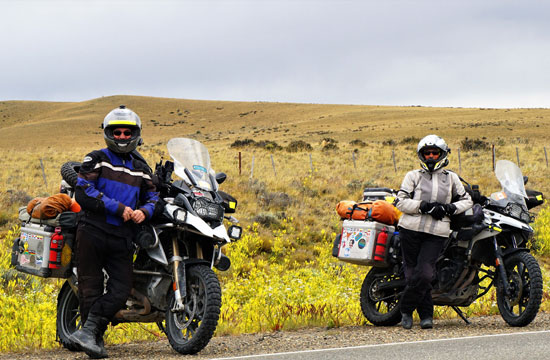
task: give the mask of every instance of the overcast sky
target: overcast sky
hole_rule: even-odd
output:
[[[466,107],[550,107],[550,2],[526,0],[435,0],[413,1],[372,0],[356,1],[271,1],[265,0],[243,1],[148,1],[103,1],[83,0],[61,1],[0,0],[0,100],[82,101],[103,96],[124,94],[193,99],[385,105],[461,106]]]

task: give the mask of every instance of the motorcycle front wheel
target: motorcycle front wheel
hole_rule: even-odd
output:
[[[70,336],[82,326],[80,318],[79,305],[78,297],[72,289],[68,282],[65,282],[58,296],[57,305],[56,331],[58,339],[62,346],[71,351],[79,351],[79,346],[70,340]]]
[[[377,326],[392,326],[398,324],[401,320],[400,306],[399,302],[402,290],[391,285],[392,281],[395,285],[402,278],[395,276],[390,269],[372,268],[367,274],[364,280],[361,288],[360,297],[361,310],[368,321]]]
[[[543,280],[539,264],[533,256],[527,252],[522,251],[514,253],[505,259],[504,262],[510,292],[506,295],[503,282],[500,277],[497,282],[497,302],[500,313],[502,317],[510,326],[519,327],[525,326],[529,324],[533,321],[537,314],[541,303],[543,290]]]
[[[172,290],[169,294],[169,306],[166,312],[165,332],[170,343],[174,350],[182,354],[195,354],[203,349],[208,343],[212,337],[216,328],[219,317],[221,304],[221,288],[216,274],[206,265],[199,264],[188,267],[186,280],[187,288],[187,294],[184,300],[185,308],[181,311],[172,311],[175,303],[175,297]]]

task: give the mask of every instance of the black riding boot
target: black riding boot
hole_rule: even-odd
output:
[[[90,313],[83,327],[71,336],[71,340],[78,344],[87,355],[95,359],[107,357],[107,353],[104,347],[100,346],[97,339],[98,336],[101,332],[101,338],[104,331],[102,332],[109,322],[108,318],[103,317]]]
[[[101,358],[106,358],[108,357],[104,342],[104,335],[107,329],[107,328],[109,321],[99,324],[98,326],[98,330],[96,338],[98,346],[100,347],[101,351]]]

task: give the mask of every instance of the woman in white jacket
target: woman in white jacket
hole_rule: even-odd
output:
[[[472,207],[473,203],[469,195],[465,190],[457,174],[443,169],[448,163],[449,148],[443,139],[435,135],[428,135],[419,142],[417,152],[422,169],[407,172],[397,196],[397,207],[403,214],[398,224],[401,242],[405,272],[406,286],[400,303],[402,316],[402,326],[406,329],[412,329],[412,313],[416,309],[421,320],[420,324],[423,329],[433,328],[433,303],[431,295],[432,288],[431,284],[435,275],[435,263],[442,249],[445,239],[450,235],[450,215],[461,213]]]

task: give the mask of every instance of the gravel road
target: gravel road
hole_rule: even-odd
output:
[[[433,339],[450,338],[488,334],[507,333],[526,331],[550,330],[550,313],[539,313],[534,321],[529,326],[521,328],[514,328],[507,325],[500,316],[480,317],[473,317],[469,319],[473,324],[467,325],[460,319],[436,320],[434,330],[423,330],[415,323],[412,330],[404,330],[400,326],[388,327],[360,326],[350,326],[330,329],[322,328],[313,328],[304,330],[215,337],[203,351],[197,355],[191,356],[182,356],[172,350],[167,340],[116,345],[107,345],[107,349],[110,359],[149,359],[153,360],[182,359],[209,359],[223,357],[304,350],[386,343]],[[89,359],[84,353],[73,353],[60,348],[52,350],[44,350],[26,353],[5,353],[0,355],[0,359],[18,360],[23,359]]]

